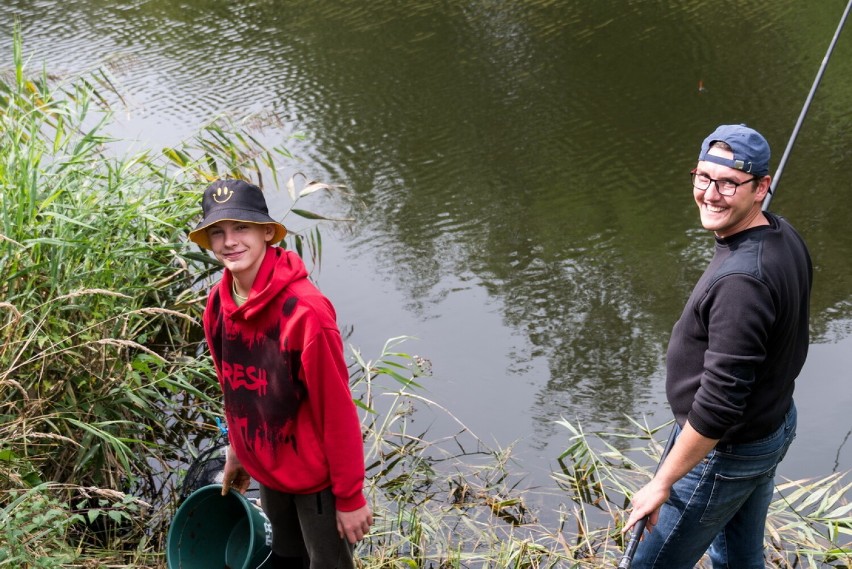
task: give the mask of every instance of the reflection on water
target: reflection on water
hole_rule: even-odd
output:
[[[349,186],[353,199],[331,207],[352,209],[360,222],[345,230],[327,230],[335,239],[320,281],[354,331],[353,344],[379,346],[389,335],[418,334],[437,368],[431,395],[487,430],[496,420],[540,448],[553,437],[552,421],[564,415],[609,427],[654,411],[665,421],[660,395],[665,347],[672,324],[711,251],[712,238],[699,228],[687,180],[702,137],[720,122],[745,121],[766,133],[779,158],[842,11],[835,1],[808,6],[788,0],[763,5],[687,0],[668,2],[388,2],[351,3],[244,0],[228,3],[144,1],[132,2],[0,0],[0,23],[20,19],[27,52],[57,73],[76,73],[105,60],[128,104],[117,117],[121,137],[139,138],[138,147],[173,145],[219,112],[241,117],[260,111],[273,112],[283,126],[260,134],[278,140],[297,130],[308,133],[307,141],[286,143],[303,162],[286,167]],[[852,150],[852,47],[848,37],[839,44],[779,188],[772,210],[790,218],[810,243],[816,266],[813,330],[818,345],[848,338],[852,316],[850,201],[838,198]],[[0,50],[8,55],[11,29],[0,27]],[[840,390],[842,377],[819,377]],[[819,375],[819,358],[807,368]]]

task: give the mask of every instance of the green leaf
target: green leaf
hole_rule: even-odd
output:
[[[87,515],[88,523],[90,524],[94,523],[97,518],[101,515],[101,510],[99,509],[89,509],[86,515]]]
[[[32,471],[22,477],[23,480],[28,486],[33,487],[37,486],[43,483],[40,476],[38,472]]]
[[[357,407],[362,409],[372,414],[377,414],[377,412],[369,406],[362,402],[362,401],[355,399],[353,399],[353,401],[356,406]]]
[[[164,155],[176,164],[182,167],[186,167],[191,160],[189,156],[184,152],[180,150],[166,147],[163,151]]]
[[[308,219],[316,220],[339,221],[354,221],[354,218],[337,218],[324,216],[308,211],[294,208],[289,211],[301,217]]]
[[[293,213],[307,219],[320,220],[326,220],[327,218],[318,214],[305,210],[295,208],[290,211]]]

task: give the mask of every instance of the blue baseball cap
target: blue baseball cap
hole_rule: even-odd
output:
[[[737,125],[721,125],[703,141],[698,160],[711,162],[746,172],[758,176],[764,176],[769,174],[770,149],[767,141],[762,135],[753,129],[743,124]],[[733,152],[733,160],[708,154],[711,145],[717,141],[725,142],[730,146]]]

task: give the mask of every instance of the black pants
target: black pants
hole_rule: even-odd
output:
[[[272,526],[272,549],[274,554],[271,560],[276,566],[269,565],[269,569],[354,569],[353,548],[345,539],[341,538],[337,530],[335,500],[329,488],[318,493],[302,495],[282,493],[260,485],[261,505]]]

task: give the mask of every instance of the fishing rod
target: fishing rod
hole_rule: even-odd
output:
[[[850,0],[847,5],[831,42],[825,55],[794,128],[792,134],[770,185],[770,190],[763,202],[762,210],[766,211],[773,196],[788,158],[815,93],[821,80],[829,60],[852,7],[852,0]]]
[[[618,569],[629,569],[647,523],[650,516],[646,516],[634,524],[628,544],[618,565]],[[676,421],[672,427],[668,440],[655,470],[655,475],[659,470],[663,462],[669,453],[674,444],[678,425]]]

